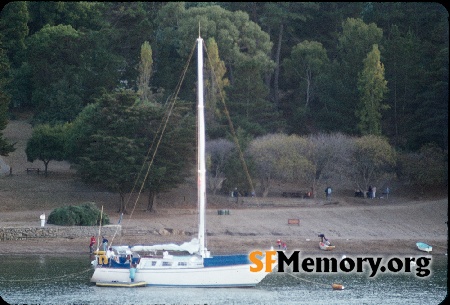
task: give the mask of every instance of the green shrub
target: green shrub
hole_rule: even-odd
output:
[[[96,207],[95,203],[89,202],[78,206],[67,206],[54,209],[50,214],[47,221],[48,224],[51,224],[67,226],[96,226],[100,224],[100,218],[102,218],[102,225],[108,224],[110,223],[108,215],[104,213],[101,217],[101,211]]]
[[[409,183],[414,186],[422,187],[439,186],[444,186],[448,185],[448,151],[443,150],[436,145],[431,144],[427,144],[420,149],[419,152],[411,153],[406,153],[401,156],[398,171],[398,177],[402,180]]]

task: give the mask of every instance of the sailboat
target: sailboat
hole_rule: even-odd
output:
[[[253,272],[249,269],[252,265],[247,254],[226,255],[214,256],[207,250],[205,241],[206,176],[205,139],[205,126],[203,92],[203,40],[200,36],[197,40],[198,108],[198,198],[199,214],[198,237],[181,245],[173,244],[125,246],[117,246],[111,247],[113,253],[106,253],[102,251],[98,251],[94,262],[95,270],[91,278],[91,282],[95,282],[97,286],[116,286],[122,283],[132,282],[143,283],[148,286],[201,287],[249,287],[256,286],[269,273],[265,271]],[[261,256],[262,270],[266,270],[265,261]],[[136,268],[131,273],[130,267]]]

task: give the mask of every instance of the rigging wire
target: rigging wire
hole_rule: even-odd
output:
[[[196,47],[196,43],[194,43],[187,61],[183,70],[183,72],[176,87],[175,93],[169,103],[164,117],[160,124],[153,140],[147,152],[146,159],[148,159],[152,150],[153,150],[152,157],[148,165],[144,178],[142,182],[131,212],[129,218],[130,221],[148,177],[161,141],[174,107],[183,82]],[[233,139],[238,151],[241,164],[251,187],[252,194],[256,194],[253,182],[246,164],[239,141],[226,104],[223,89],[219,90],[220,98],[224,108],[224,112],[227,118]],[[208,52],[204,40],[203,45],[206,54],[213,78],[213,80],[218,85],[218,79],[213,67],[211,59]],[[128,205],[138,182],[145,167],[145,161],[135,181],[135,183],[124,207],[124,211]],[[118,232],[119,228],[118,226],[111,240],[110,246],[111,246]],[[257,196],[255,199],[258,205],[259,204]],[[152,149],[156,142],[156,149]],[[120,242],[122,237],[120,236]]]
[[[154,146],[163,126],[165,121],[164,119],[168,113],[164,113],[163,119],[161,121],[156,132],[152,142],[147,152],[146,156],[144,160],[148,160],[151,152],[153,150],[153,146]],[[143,171],[146,165],[146,164],[144,161],[139,172],[129,196],[126,203],[124,207],[124,211],[126,208],[131,199],[131,194],[133,194],[140,178]],[[165,104],[170,106],[169,102],[171,98],[171,96],[170,95]]]
[[[100,219],[98,234],[97,243],[97,251],[99,250],[100,242],[101,231],[102,221],[103,210],[103,206],[102,204]]]
[[[176,87],[175,94],[169,103],[167,110],[159,127],[151,146],[148,151],[147,158],[148,158],[155,142],[156,137],[157,138],[155,150],[154,148],[153,152],[152,157],[148,165],[144,178],[142,182],[131,212],[129,218],[130,221],[136,207],[141,194],[144,187],[152,166],[161,141],[174,107],[183,82],[187,72],[188,67],[195,50],[195,43],[183,70],[183,72]],[[118,232],[118,228],[117,228],[112,239],[111,244]],[[145,164],[145,162],[139,174],[140,175]],[[160,130],[159,137],[157,135]],[[136,180],[136,184],[140,176]]]
[[[130,201],[135,190],[139,180],[146,165],[146,161],[145,163],[144,161],[139,172],[135,180],[135,182],[126,203],[125,204],[123,208],[123,211],[125,211]],[[159,134],[161,131],[163,124],[164,120],[160,120],[162,121],[159,125],[152,142],[147,151],[147,153],[144,160],[148,160],[151,152],[152,151],[157,139]],[[118,227],[117,227],[111,241],[110,246],[112,246],[112,242],[117,234],[118,232]],[[119,219],[119,224],[121,223],[123,216],[123,212],[122,213]],[[166,103],[167,106],[170,103]],[[165,113],[163,119],[166,115]],[[167,99],[170,100],[170,97]],[[130,214],[130,218],[131,220],[131,216]]]
[[[241,147],[239,143],[237,135],[235,131],[234,126],[229,113],[225,100],[223,89],[219,87],[219,92],[221,101],[224,107],[224,112],[227,118],[232,136],[235,144],[238,150],[240,161],[242,166],[244,170],[250,186],[252,194],[255,194],[255,199],[257,204],[259,205],[259,202],[255,192],[254,185],[247,166],[243,155]],[[217,85],[219,84],[218,79],[213,67],[211,59],[207,51],[206,44],[205,46],[206,52],[213,79]]]

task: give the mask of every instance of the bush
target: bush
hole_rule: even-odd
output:
[[[443,150],[437,146],[432,144],[429,144],[422,147],[419,152],[411,153],[406,153],[401,156],[398,171],[398,175],[400,179],[411,184],[411,185],[423,188],[433,186],[444,186],[448,185],[448,151]]]
[[[51,224],[67,226],[96,226],[100,224],[100,216],[102,219],[102,225],[108,224],[110,223],[108,215],[104,213],[101,217],[101,211],[96,207],[95,203],[90,202],[77,206],[68,206],[57,208],[51,212],[46,223]]]

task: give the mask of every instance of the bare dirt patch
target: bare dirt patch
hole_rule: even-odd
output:
[[[286,241],[290,250],[297,249],[307,253],[322,253],[318,247],[318,233],[324,233],[336,245],[335,254],[365,253],[370,254],[397,254],[414,255],[423,254],[414,247],[417,240],[432,244],[434,255],[447,254],[448,226],[448,195],[440,193],[434,194],[413,193],[399,189],[387,199],[370,199],[353,198],[351,191],[336,192],[331,201],[320,199],[302,199],[277,197],[261,198],[240,197],[238,204],[234,198],[223,196],[209,196],[207,216],[207,246],[215,253],[228,253],[234,251],[245,253],[255,249],[266,249],[276,245],[277,238]],[[102,189],[88,186],[79,181],[68,162],[50,162],[48,178],[34,172],[26,173],[26,168],[43,168],[42,162],[27,162],[25,152],[26,142],[31,134],[31,126],[24,121],[11,121],[4,133],[6,138],[16,143],[17,150],[3,160],[13,168],[13,175],[0,178],[0,227],[40,226],[39,216],[43,213],[49,214],[54,208],[66,205],[76,205],[86,202],[94,202],[108,214],[113,225],[118,223],[120,216],[117,212],[119,196]],[[197,235],[196,190],[195,179],[191,179],[171,192],[159,195],[157,212],[146,212],[146,195],[136,202],[134,197],[128,205],[129,214],[123,216],[122,223],[124,235],[113,239],[114,244],[141,244],[159,242],[185,242]],[[89,240],[87,236],[80,239],[53,239],[0,242],[0,254],[47,253],[86,253]],[[300,218],[300,225],[288,225],[288,219]],[[155,233],[167,228],[172,234],[167,236]],[[227,209],[230,215],[219,215],[220,209]]]

